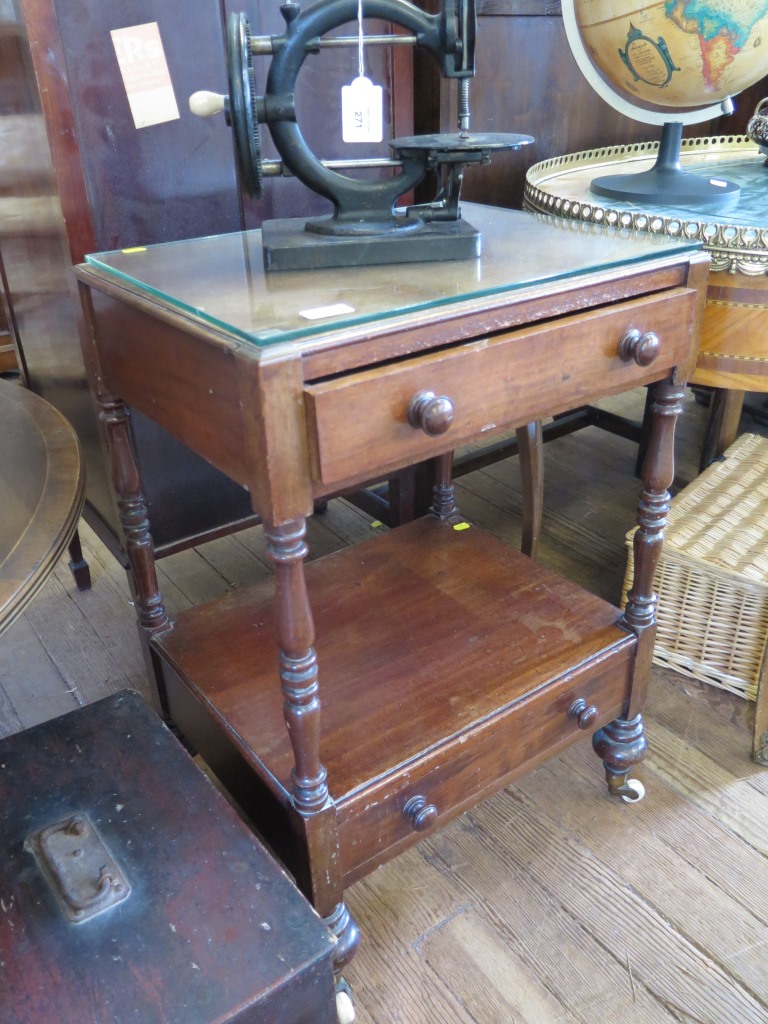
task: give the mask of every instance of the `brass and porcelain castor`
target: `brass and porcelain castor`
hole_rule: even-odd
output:
[[[603,761],[610,795],[628,803],[638,802],[646,794],[642,783],[628,776],[633,766],[642,760],[647,750],[647,744],[642,717],[640,714],[628,720],[618,719],[609,723],[595,733],[592,740],[593,748]]]
[[[616,792],[624,803],[633,803],[641,801],[645,795],[645,788],[642,782],[636,779],[628,778],[622,786],[618,788]]]
[[[350,988],[348,984],[344,978],[339,978],[336,982],[336,1007],[338,1024],[351,1024],[355,1019],[355,1011]]]

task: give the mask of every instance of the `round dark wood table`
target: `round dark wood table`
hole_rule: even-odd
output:
[[[0,632],[5,630],[36,594],[69,543],[76,528],[84,499],[84,471],[79,444],[74,430],[63,416],[47,402],[18,384],[0,379]]]

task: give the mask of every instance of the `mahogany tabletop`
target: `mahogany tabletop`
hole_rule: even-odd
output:
[[[0,379],[0,555],[0,632],[7,628],[37,592],[53,568],[75,531],[84,499],[84,473],[79,444],[74,430],[63,416],[47,402],[18,384]]]

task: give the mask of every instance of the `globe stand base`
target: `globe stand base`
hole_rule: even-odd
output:
[[[741,190],[738,184],[718,178],[710,178],[684,171],[680,164],[680,150],[682,134],[682,122],[666,122],[663,127],[657,161],[652,169],[642,172],[601,176],[591,181],[591,190],[598,196],[616,200],[649,204],[698,207],[703,206],[719,206],[735,204],[738,200]]]
[[[707,179],[682,170],[672,173],[655,169],[649,171],[629,174],[609,175],[594,179],[591,183],[591,191],[600,197],[629,202],[637,202],[650,205],[690,206],[694,207],[732,204],[738,201],[741,189],[739,185],[722,179]]]

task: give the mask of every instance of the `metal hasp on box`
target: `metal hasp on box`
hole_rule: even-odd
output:
[[[136,693],[125,691],[0,741],[0,849],[0,889],[4,911],[0,916],[0,1018],[4,1024],[228,1024],[335,1024],[337,1018],[332,963],[335,941],[292,882],[161,721]]]

